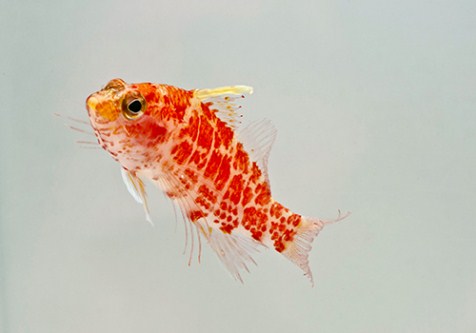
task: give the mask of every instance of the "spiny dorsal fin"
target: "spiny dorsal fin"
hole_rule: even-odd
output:
[[[128,191],[135,200],[139,203],[143,205],[147,221],[153,225],[153,223],[151,219],[147,201],[147,196],[144,182],[138,177],[132,173],[128,171],[121,167],[121,174],[124,182]]]
[[[253,94],[253,88],[248,86],[238,85],[236,86],[229,86],[212,89],[201,89],[195,90],[194,94],[202,101],[208,101],[212,110],[216,112],[217,116],[235,130],[241,122],[242,115],[237,111],[242,107],[235,101],[244,98],[244,94]]]
[[[249,86],[241,85],[236,85],[234,86],[229,86],[221,87],[210,89],[199,89],[195,90],[194,95],[200,99],[203,100],[219,96],[228,95],[234,95],[253,94],[253,88]]]

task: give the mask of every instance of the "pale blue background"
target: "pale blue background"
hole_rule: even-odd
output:
[[[157,1],[2,1],[0,5],[1,81],[0,331],[4,333],[171,332],[476,332],[476,92],[476,1],[464,1]],[[270,161],[270,175],[274,196],[298,213],[320,217],[335,217],[338,208],[354,212],[347,221],[328,227],[315,242],[310,261],[317,283],[313,289],[297,268],[269,250],[261,254],[243,286],[233,280],[206,245],[202,263],[187,267],[188,256],[182,254],[184,239],[182,223],[175,223],[172,207],[157,191],[152,191],[152,213],[157,226],[152,228],[145,222],[142,210],[127,193],[121,181],[118,165],[101,150],[83,150],[74,142],[85,137],[69,130],[52,114],[56,112],[85,119],[84,99],[115,76],[130,82],[154,81],[192,88],[237,84],[253,85],[256,93],[245,101],[247,119],[271,118],[279,131]]]

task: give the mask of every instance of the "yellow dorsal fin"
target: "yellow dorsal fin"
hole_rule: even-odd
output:
[[[220,87],[212,89],[199,89],[195,90],[194,95],[201,100],[205,100],[206,99],[223,95],[232,95],[253,94],[253,88],[249,86],[241,85],[237,85],[235,86],[230,86]]]

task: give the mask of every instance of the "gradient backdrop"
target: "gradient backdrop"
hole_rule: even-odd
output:
[[[1,67],[0,174],[0,333],[172,332],[476,332],[476,1],[411,1],[345,0],[331,1],[6,1],[0,4]],[[338,209],[353,211],[351,218],[326,228],[315,243],[309,260],[317,283],[313,289],[295,266],[269,250],[259,255],[251,274],[245,274],[245,285],[235,282],[206,245],[202,262],[187,266],[188,255],[183,255],[184,237],[182,221],[176,222],[171,204],[157,191],[150,191],[155,228],[147,224],[141,207],[130,197],[122,183],[118,165],[102,150],[80,148],[75,142],[87,137],[67,129],[53,112],[86,119],[85,97],[117,76],[129,82],[154,81],[191,89],[236,84],[253,85],[256,93],[244,101],[247,120],[271,118],[279,131],[269,163],[273,196],[300,214],[326,218],[335,217]]]

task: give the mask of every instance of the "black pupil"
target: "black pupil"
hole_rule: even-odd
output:
[[[132,113],[137,113],[141,111],[142,105],[140,101],[138,100],[133,100],[128,106],[129,111],[134,112]]]

